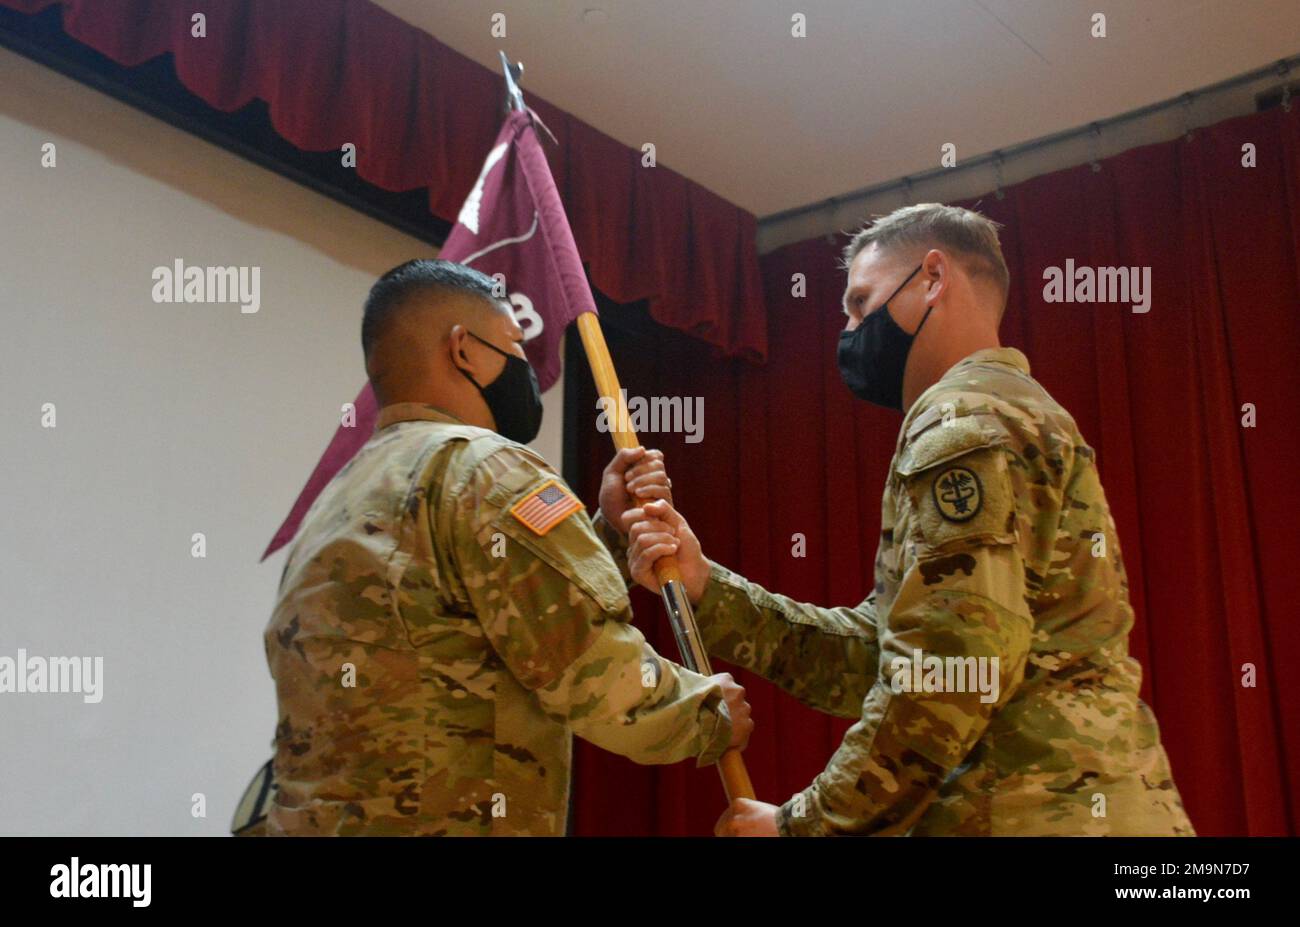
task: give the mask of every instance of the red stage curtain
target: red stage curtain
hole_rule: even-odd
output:
[[[1294,835],[1300,766],[1300,712],[1288,667],[1300,665],[1296,604],[1300,599],[1300,533],[1297,529],[1295,412],[1300,406],[1300,112],[1279,110],[1226,121],[1186,139],[1147,147],[1106,160],[1096,174],[1087,165],[1038,178],[972,204],[999,221],[1013,284],[1003,340],[1027,353],[1037,378],[1072,412],[1095,450],[1123,545],[1137,617],[1131,648],[1144,667],[1143,697],[1155,709],[1175,777],[1194,825],[1202,835]],[[688,446],[679,435],[645,435],[646,444],[665,448],[678,500],[710,556],[779,592],[827,605],[856,603],[869,591],[883,482],[900,418],[854,400],[839,380],[834,358],[844,274],[834,265],[839,243],[816,239],[782,249],[762,259],[772,344],[766,367],[723,361],[674,331],[611,341],[629,394],[704,396],[705,440]],[[578,834],[707,834],[724,804],[715,771],[681,767],[644,769],[583,744],[579,748],[575,820]],[[758,727],[746,755],[760,798],[781,803],[823,768],[848,723],[818,715],[760,680],[738,673],[751,691]],[[1150,312],[1134,315],[1127,306],[1044,303],[1042,271],[1071,259],[1081,266],[1150,266],[1153,294]],[[635,600],[640,623],[661,653],[676,654],[657,600],[643,595]],[[581,429],[589,499],[611,450],[607,436]],[[808,539],[807,559],[791,557],[791,536],[798,531]],[[1241,427],[1244,403],[1257,407],[1257,427]],[[807,297],[790,296],[795,273],[807,277]],[[1256,666],[1257,687],[1242,687],[1243,663]],[[1258,167],[1242,166],[1245,144],[1255,145]]]
[[[1096,450],[1123,544],[1137,617],[1131,648],[1145,666],[1144,696],[1154,707],[1188,811],[1201,834],[1294,834],[1300,776],[1300,713],[1287,669],[1300,658],[1295,603],[1300,600],[1300,547],[1294,474],[1297,444],[1288,416],[1300,406],[1300,112],[1278,109],[1107,159],[1097,174],[1085,166],[1028,181],[978,205],[1000,222],[1013,285],[1004,339],[1027,353],[1041,382],[1072,412]],[[706,411],[704,442],[686,445],[680,435],[646,435],[647,443],[667,449],[679,502],[713,557],[780,592],[829,605],[857,602],[870,586],[879,499],[899,417],[854,401],[840,383],[833,360],[843,276],[834,263],[838,245],[818,238],[766,256],[758,282],[753,217],[666,169],[637,168],[639,155],[534,97],[531,102],[561,140],[553,169],[594,284],[620,303],[648,299],[651,317],[710,344],[664,329],[610,340],[625,384],[632,394],[702,396]],[[450,220],[469,188],[498,125],[501,79],[364,0],[209,0],[207,39],[190,40],[191,5],[169,0],[64,0],[66,32],[126,66],[171,51],[182,82],[210,104],[227,111],[264,98],[280,134],[307,151],[358,144],[360,176],[387,190],[429,187],[431,211]],[[584,745],[578,749],[575,820],[578,834],[708,834],[723,802],[714,770],[640,768]],[[760,797],[779,802],[807,784],[829,757],[848,723],[820,716],[750,677],[760,727],[747,756]],[[1134,314],[1121,305],[1044,304],[1042,270],[1071,258],[1079,265],[1150,266],[1154,296],[1150,313]],[[607,437],[583,428],[584,497],[595,499],[595,480],[610,451]],[[675,652],[656,601],[637,596],[640,621],[662,653]],[[35,13],[58,0],[0,0],[13,9]],[[765,367],[722,358],[709,345],[745,357],[769,357]],[[796,531],[809,540],[806,560],[789,556]],[[793,273],[807,275],[807,297],[791,297]],[[1257,407],[1257,427],[1241,427],[1243,403]],[[1242,166],[1245,144],[1255,145],[1259,166]],[[1257,686],[1241,685],[1246,663],[1256,666]],[[594,423],[594,395],[583,398]]]
[[[500,127],[504,94],[502,76],[464,57],[422,31],[365,0],[210,0],[199,5],[179,0],[0,0],[0,4],[28,14],[59,4],[66,34],[128,67],[171,52],[178,77],[189,90],[217,109],[234,112],[256,98],[266,101],[275,130],[301,150],[324,151],[355,143],[358,176],[385,190],[400,191],[428,187],[430,212],[447,221],[455,218]],[[761,360],[766,354],[765,313],[755,245],[755,217],[663,166],[640,167],[641,155],[526,91],[528,101],[555,134],[560,146],[544,144],[579,247],[596,288],[619,303],[648,300],[651,316],[664,325],[686,331],[732,354]],[[206,37],[191,37],[191,17],[197,9],[206,14]]]

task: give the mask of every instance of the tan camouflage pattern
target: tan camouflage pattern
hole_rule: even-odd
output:
[[[891,834],[936,835],[1193,835],[1172,777],[1154,716],[1138,696],[1142,668],[1128,655],[1127,638],[1134,621],[1119,543],[1093,455],[1071,417],[1032,377],[1022,352],[1001,348],[978,351],[953,367],[915,402],[904,419],[882,502],[882,526],[872,594],[856,608],[819,608],[772,594],[716,564],[696,613],[709,651],[768,678],[807,704],[834,715],[859,718],[813,785],[780,806],[777,825],[784,835]],[[894,691],[895,657],[909,662],[917,649],[925,656],[998,658],[998,699],[989,704],[975,691]],[[960,476],[956,495],[945,475]]]
[[[633,626],[626,584],[584,510],[576,512],[539,537],[507,512],[516,501],[557,474],[534,452],[428,405],[406,403],[382,408],[373,437],[322,492],[305,519],[287,561],[274,614],[263,637],[280,709],[273,764],[278,785],[265,826],[270,835],[560,835],[566,830],[572,734],[641,763],[670,763],[693,757],[702,765],[715,762],[730,741],[730,725],[719,686],[658,656]],[[345,685],[348,663],[355,669],[355,685]]]

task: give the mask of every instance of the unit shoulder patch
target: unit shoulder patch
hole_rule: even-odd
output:
[[[983,504],[983,488],[977,473],[965,467],[953,466],[944,470],[937,476],[932,484],[932,495],[935,506],[942,517],[951,522],[965,522],[971,520],[980,511]]]
[[[548,480],[524,496],[510,508],[510,514],[537,536],[543,536],[575,512],[585,507],[559,480]]]

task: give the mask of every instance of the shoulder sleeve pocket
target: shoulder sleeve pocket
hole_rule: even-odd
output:
[[[993,543],[1015,542],[1015,503],[1006,454],[1007,435],[995,418],[981,415],[967,415],[934,425],[909,438],[895,466],[896,475],[904,482],[914,513],[918,556]]]
[[[594,600],[608,617],[623,620],[631,609],[626,587],[618,568],[605,546],[599,539],[584,508],[574,511],[539,535],[511,512],[516,500],[523,498],[535,488],[531,486],[515,493],[503,492],[500,514],[485,530],[489,535],[499,531],[507,537],[507,543],[518,545],[553,569]]]

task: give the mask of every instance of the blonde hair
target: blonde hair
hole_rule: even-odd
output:
[[[936,247],[950,251],[965,259],[964,264],[971,274],[988,276],[997,284],[1004,301],[1009,290],[1009,274],[998,238],[1001,225],[973,210],[935,203],[927,203],[903,207],[883,216],[877,217],[857,231],[843,251],[843,265],[846,270],[862,250],[873,244],[885,252]]]

